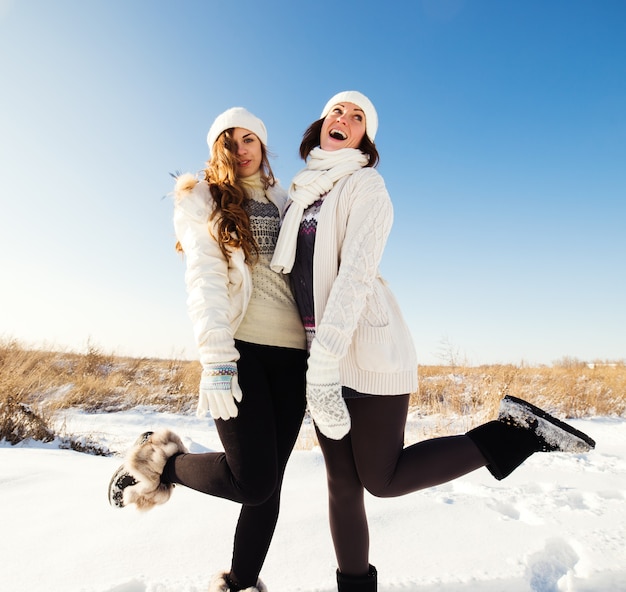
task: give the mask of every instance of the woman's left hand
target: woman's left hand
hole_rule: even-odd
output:
[[[198,410],[200,414],[205,413],[208,407],[213,418],[225,420],[237,417],[238,413],[237,403],[242,401],[242,392],[238,382],[237,366],[235,362],[217,364],[205,364],[201,378],[199,392],[200,396]]]

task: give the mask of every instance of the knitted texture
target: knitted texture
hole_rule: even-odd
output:
[[[255,174],[242,180],[248,199],[243,203],[250,219],[250,227],[258,247],[258,258],[250,267],[253,289],[248,307],[240,325],[235,334],[235,338],[248,342],[265,345],[303,349],[306,345],[304,333],[290,285],[289,276],[278,274],[270,269],[270,263],[279,234],[281,215],[278,207],[268,199],[259,174]]]
[[[330,191],[338,180],[364,167],[368,161],[368,157],[359,150],[352,148],[346,148],[334,151],[325,151],[318,147],[311,151],[306,167],[296,174],[289,189],[289,195],[291,202],[285,216],[271,266],[275,272],[289,273],[294,263],[298,230],[304,210],[322,195]]]
[[[265,146],[267,143],[267,131],[263,121],[242,107],[233,107],[220,114],[214,121],[207,134],[207,143],[210,151],[212,151],[213,145],[221,133],[227,129],[238,127],[246,129],[253,132]]]
[[[212,364],[205,367],[206,376],[214,379],[211,384],[211,388],[218,388],[223,384],[227,383],[229,384],[232,377],[237,374],[237,367],[235,363],[225,363],[223,364]]]
[[[341,391],[339,367],[339,359],[327,351],[317,340],[313,340],[308,365],[306,394],[309,411],[321,433],[329,438],[338,440],[342,438],[349,432],[351,425],[349,413]]]
[[[342,263],[337,277],[333,283],[332,292],[326,304],[322,321],[326,329],[333,328],[343,342],[340,349],[332,351],[340,356],[344,355],[351,340],[351,335],[361,320],[367,302],[367,325],[373,327],[382,327],[388,324],[388,314],[381,300],[372,296],[373,286],[378,277],[378,267],[383,253],[390,227],[390,214],[388,208],[378,207],[371,210],[361,219],[361,223],[351,225],[350,240],[344,243],[341,255]],[[353,215],[357,219],[361,211],[355,209]]]
[[[200,384],[197,414],[201,417],[205,415],[207,410],[210,410],[212,416],[216,419],[230,419],[238,416],[238,409],[234,401],[241,402],[242,398],[242,392],[238,384],[237,367],[236,362],[226,362],[228,363],[204,364]]]
[[[314,271],[315,276],[314,291],[316,337],[324,347],[340,359],[341,384],[362,393],[381,395],[392,395],[414,392],[417,388],[417,362],[411,335],[389,286],[380,276],[378,267],[393,220],[393,209],[382,178],[374,168],[364,168],[354,173],[344,182],[325,197],[319,216],[316,233]],[[411,269],[409,259],[403,259],[402,263],[409,274]]]
[[[374,141],[378,126],[378,116],[375,107],[368,97],[357,91],[343,91],[335,95],[329,99],[321,113],[320,117],[325,118],[329,113],[333,106],[345,102],[350,102],[355,104],[361,108],[365,114],[366,133],[370,140]]]

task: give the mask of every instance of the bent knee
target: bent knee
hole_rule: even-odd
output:
[[[389,483],[381,481],[371,481],[363,483],[363,485],[366,491],[373,496],[379,498],[383,498],[394,497],[395,495],[391,490]]]

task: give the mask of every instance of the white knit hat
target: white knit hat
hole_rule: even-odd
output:
[[[353,103],[360,107],[365,113],[366,132],[370,140],[373,142],[377,131],[378,123],[378,116],[373,104],[365,95],[357,91],[343,91],[333,96],[326,104],[321,114],[322,118],[326,117],[332,107],[338,103],[347,102]]]
[[[217,117],[211,126],[207,135],[207,142],[209,147],[209,151],[211,151],[214,143],[222,132],[228,129],[237,127],[246,129],[254,133],[264,145],[267,145],[267,132],[264,123],[258,118],[244,108],[240,107],[233,107],[224,112]]]

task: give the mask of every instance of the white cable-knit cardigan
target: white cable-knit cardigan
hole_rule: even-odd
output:
[[[316,338],[329,350],[341,358],[340,367],[342,384],[364,394],[393,395],[415,392],[417,388],[417,362],[412,338],[394,296],[378,270],[393,219],[393,208],[382,177],[374,168],[364,168],[337,182],[324,199],[318,218],[314,256],[314,300],[316,325]]]

